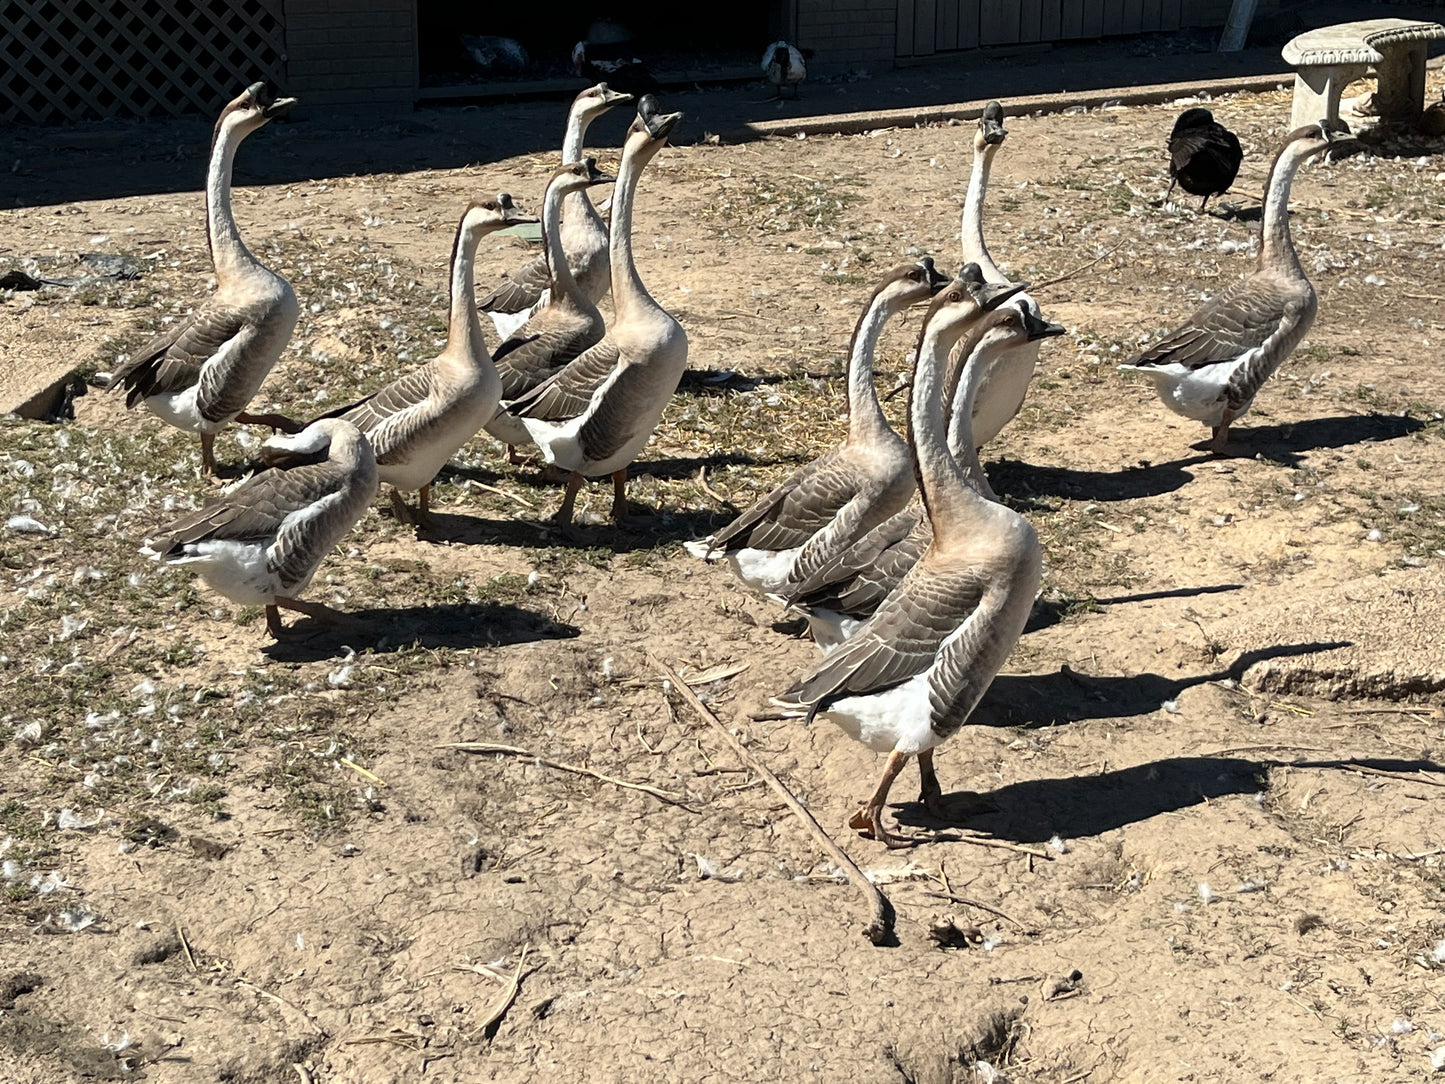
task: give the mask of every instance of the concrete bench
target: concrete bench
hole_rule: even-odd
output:
[[[1282,50],[1283,59],[1297,69],[1290,129],[1327,119],[1338,121],[1341,89],[1364,74],[1368,66],[1374,65],[1378,74],[1374,105],[1381,120],[1411,123],[1419,118],[1424,104],[1426,50],[1428,41],[1445,38],[1445,28],[1436,23],[1390,18],[1335,25],[1314,30],[1293,38]]]

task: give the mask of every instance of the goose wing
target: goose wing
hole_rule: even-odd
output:
[[[932,537],[931,528],[921,507],[915,505],[899,512],[875,527],[802,580],[787,600],[801,609],[821,607],[855,617],[870,617],[921,557]]]
[[[775,701],[783,706],[807,707],[809,718],[844,696],[882,692],[928,670],[948,636],[977,613],[989,582],[984,570],[974,567],[947,569],[919,567],[885,602],[871,620],[854,636]]]
[[[165,333],[146,343],[113,375],[109,388],[127,388],[127,408],[152,395],[178,393],[201,382],[203,386],[197,397],[209,400],[215,398],[215,388],[208,387],[219,375],[208,380],[204,371],[205,363],[223,351],[227,345],[240,338],[251,324],[243,310],[216,304],[203,304],[186,319]]]
[[[611,337],[605,337],[578,355],[556,374],[519,398],[506,404],[506,409],[515,416],[557,421],[578,417],[586,412],[597,390],[612,381],[621,361],[621,349]]]
[[[501,379],[503,399],[512,399],[521,397],[559,371],[601,340],[604,332],[601,320],[564,320],[557,318],[544,318],[547,313],[560,313],[561,309],[554,306],[546,309],[500,346],[493,356]]]
[[[350,422],[367,435],[375,451],[377,463],[385,465],[397,462],[404,452],[409,441],[427,420],[422,407],[430,401],[437,385],[432,367],[428,365],[408,373],[366,397],[323,414],[319,418],[341,418]]]
[[[551,286],[551,274],[544,256],[539,255],[508,275],[488,294],[478,302],[478,308],[483,311],[511,314],[529,309],[539,301],[543,292]]]
[[[728,551],[743,548],[777,551],[802,547],[827,527],[857,493],[857,478],[839,448],[833,448],[818,459],[802,467],[713,536],[712,550]]]
[[[1281,332],[1290,330],[1303,316],[1307,303],[1272,279],[1255,275],[1240,281],[1207,302],[1187,322],[1132,359],[1123,367],[1145,369],[1174,366],[1191,371],[1211,365],[1235,362],[1248,352],[1259,349]]]
[[[162,557],[182,555],[185,545],[213,541],[269,543],[268,566],[286,582],[302,579],[318,558],[315,541],[324,525],[324,509],[310,515],[299,515],[345,484],[344,468],[340,464],[324,461],[290,468],[272,468],[258,472],[220,500],[168,526],[162,538],[148,544],[148,549]]]

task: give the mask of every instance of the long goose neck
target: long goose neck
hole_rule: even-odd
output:
[[[1301,145],[1298,141],[1283,148],[1274,161],[1265,186],[1259,267],[1294,271],[1303,274],[1291,239],[1288,205],[1292,181],[1298,169],[1309,153],[1299,153]]]
[[[983,234],[983,207],[993,158],[997,150],[998,144],[989,144],[981,151],[976,149],[962,217],[961,235],[963,259],[965,263],[973,262],[979,264],[987,282],[1003,281],[1003,277],[988,251]]]
[[[967,351],[952,394],[946,400],[948,407],[946,440],[949,451],[971,487],[991,500],[996,499],[983,469],[974,440],[972,422],[976,399],[989,365],[1000,353],[999,346],[981,342],[976,335],[970,334],[963,344]]]
[[[206,192],[207,236],[213,266],[219,278],[256,262],[242,240],[232,212],[232,170],[237,147],[244,137],[234,126],[221,123],[213,139],[208,167]]]
[[[483,358],[490,362],[490,356],[483,338],[475,296],[474,269],[476,253],[485,230],[468,215],[459,227],[454,246],[451,263],[447,353],[452,354],[460,353],[468,362]]]
[[[562,237],[562,207],[565,191],[561,185],[550,185],[544,197],[543,220],[547,259],[553,283],[557,290],[570,298],[576,298],[580,292],[567,258]]]
[[[573,110],[569,115],[562,148],[562,163],[566,164],[581,161],[585,150],[585,136],[593,118],[586,110]],[[566,221],[574,221],[579,215],[594,219],[600,227],[601,220],[585,189],[568,193],[563,201],[567,209]]]
[[[614,307],[618,323],[622,321],[630,314],[642,308],[655,308],[656,304],[640,280],[634,261],[632,241],[632,215],[636,188],[645,160],[639,162],[639,156],[628,150],[624,151],[614,188],[609,243],[609,251]]]
[[[925,508],[938,536],[942,534],[944,525],[986,505],[987,501],[970,486],[963,470],[950,452],[946,438],[943,414],[943,379],[947,353],[957,335],[949,335],[937,325],[943,322],[934,318],[925,330],[919,349],[910,403],[910,446],[913,452],[914,466]]]
[[[874,360],[876,348],[883,328],[892,313],[886,298],[880,293],[874,297],[856,325],[851,345],[847,378],[847,390],[849,409],[849,442],[863,440],[890,428],[877,397],[874,381]]]

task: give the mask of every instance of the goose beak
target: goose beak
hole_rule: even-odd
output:
[[[602,103],[609,108],[621,104],[633,101],[633,95],[611,90],[605,82],[598,85],[598,89]]]
[[[503,220],[510,225],[519,224],[533,224],[541,221],[538,217],[530,215],[515,205],[512,197],[507,193],[498,193],[497,199],[502,209]]]
[[[1024,327],[1028,337],[1028,341],[1034,341],[1049,337],[1061,336],[1068,330],[1060,324],[1045,321],[1035,316],[1031,310],[1024,308]]]
[[[930,289],[930,296],[935,296],[945,288],[952,280],[937,270],[932,259],[925,256],[920,262],[926,267]]]
[[[613,175],[599,171],[588,177],[588,187],[595,186],[616,182],[617,177]]]
[[[298,100],[294,98],[277,97],[275,87],[264,81],[253,84],[247,91],[260,109],[262,117],[268,120],[285,115],[296,105]]]
[[[650,137],[658,140],[667,138],[684,114],[680,112],[665,114],[658,112],[659,102],[655,95],[644,95],[639,103],[638,116]]]
[[[1007,135],[1007,131],[1004,127],[1002,106],[996,100],[987,104],[980,118],[979,125],[984,137],[985,143],[991,145],[1001,144]]]
[[[1334,122],[1323,119],[1320,123],[1320,133],[1327,145],[1325,149],[1327,160],[1337,160],[1359,151],[1363,148],[1363,144],[1349,129],[1343,122]]]
[[[986,311],[992,311],[1009,299],[1027,289],[1030,283],[1026,281],[1019,283],[985,283],[970,287],[970,291],[978,304]]]

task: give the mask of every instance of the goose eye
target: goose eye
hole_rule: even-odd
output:
[[[500,210],[499,204],[495,201],[487,201],[481,205],[485,209],[491,211],[496,211]]]
[[[959,290],[950,291],[949,298],[950,302],[957,302],[963,300],[963,295]]]

